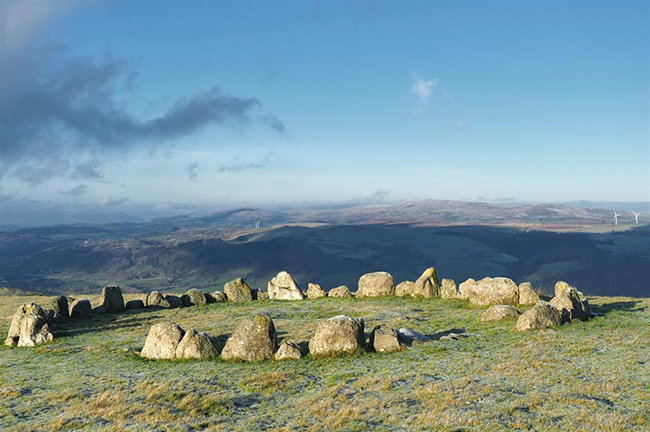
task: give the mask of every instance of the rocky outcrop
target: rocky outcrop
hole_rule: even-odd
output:
[[[524,305],[533,305],[540,301],[539,295],[533,290],[531,282],[524,282],[519,284],[519,304]]]
[[[285,300],[301,300],[305,298],[305,296],[293,279],[290,274],[285,271],[280,271],[268,284],[268,294],[270,299]]]
[[[206,333],[198,332],[194,329],[189,329],[183,336],[176,349],[175,356],[177,358],[192,359],[215,358],[219,356],[219,354],[215,346],[210,338]]]
[[[144,302],[146,307],[167,308],[171,307],[170,303],[165,298],[159,291],[153,291],[148,293],[146,297]]]
[[[551,327],[562,325],[562,319],[561,314],[557,309],[546,302],[540,301],[531,309],[520,315],[517,321],[516,328],[519,331],[526,331]]]
[[[440,285],[434,268],[428,268],[423,273],[415,282],[407,281],[400,283],[395,289],[395,295],[401,297],[407,296],[412,297],[435,298],[440,297]]]
[[[139,299],[135,299],[126,302],[125,306],[127,310],[131,310],[142,309],[145,307],[143,300]]]
[[[519,310],[513,306],[507,305],[492,305],[486,310],[481,313],[480,320],[484,322],[493,321],[498,321],[512,319],[517,319],[520,314]]]
[[[143,348],[142,349],[140,355],[145,358],[152,359],[174,359],[176,356],[176,350],[186,332],[181,327],[176,324],[170,323],[159,323],[153,325],[150,329]]]
[[[197,289],[189,289],[186,294],[188,297],[191,305],[203,305],[207,304],[207,298],[205,294],[201,291]]]
[[[93,313],[92,312],[91,302],[87,299],[78,299],[73,302],[70,313],[71,318],[80,319],[92,317]]]
[[[393,329],[385,328],[381,326],[377,326],[372,331],[369,338],[369,346],[370,350],[383,353],[394,352],[404,349],[399,340],[398,332]]]
[[[125,304],[121,290],[119,286],[113,286],[107,286],[103,287],[101,296],[99,301],[100,305],[96,310],[97,313],[109,313],[120,312],[125,310]]]
[[[346,285],[342,285],[332,289],[328,292],[328,296],[332,298],[351,298],[352,294],[349,289]]]
[[[272,358],[278,348],[275,329],[273,321],[267,316],[263,314],[259,314],[247,319],[242,320],[233,333],[227,341],[221,355],[224,360],[247,361],[260,361]]]
[[[593,313],[588,302],[585,298],[583,294],[574,287],[563,281],[558,281],[555,286],[555,296],[550,302],[551,305],[560,311],[565,321],[572,320],[588,320]]]
[[[253,295],[252,291],[245,281],[241,278],[238,278],[226,283],[224,286],[224,292],[228,301],[237,302],[253,301]]]
[[[275,360],[282,360],[299,359],[303,357],[302,351],[298,345],[291,342],[284,341],[280,346],[278,350],[275,355]]]
[[[316,357],[325,356],[333,356],[353,353],[357,350],[365,347],[364,322],[362,319],[355,319],[342,315],[327,319],[321,320],[314,335],[309,342],[309,350],[312,356]]]
[[[313,283],[309,283],[306,295],[308,299],[317,299],[322,298],[327,296],[327,293],[322,289],[320,285]]]
[[[213,298],[214,302],[219,303],[227,301],[227,297],[226,296],[223,292],[216,291],[212,293],[211,296]]]
[[[371,273],[365,274],[359,279],[358,284],[357,297],[377,297],[393,295],[395,291],[393,278],[391,274],[386,272],[375,272]]]
[[[47,342],[53,340],[53,336],[50,331],[45,312],[41,307],[34,303],[27,303],[20,306],[12,318],[5,345],[10,346],[28,347]]]
[[[495,278],[487,277],[475,282],[471,279],[461,284],[461,292],[469,299],[472,304],[486,306],[498,304],[507,305],[515,305],[519,304],[519,288],[511,279],[500,277]]]
[[[440,292],[440,297],[444,299],[455,299],[459,297],[456,284],[454,280],[443,277]]]

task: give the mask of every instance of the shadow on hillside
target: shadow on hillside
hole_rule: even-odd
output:
[[[454,328],[452,329],[440,331],[430,334],[426,334],[427,337],[432,340],[440,340],[441,337],[452,335],[457,335],[461,337],[467,337],[463,334],[467,331],[466,330],[465,328]]]
[[[133,317],[117,321],[117,315],[104,315],[88,319],[72,320],[64,324],[61,324],[54,327],[54,334],[55,338],[71,336],[108,330],[112,330],[124,328],[135,327],[142,323],[146,323],[156,319],[163,318],[159,315],[152,314],[142,317]]]
[[[638,301],[620,301],[599,305],[591,305],[592,309],[600,316],[603,316],[614,311],[639,312],[645,311],[647,307],[637,307],[642,302]]]

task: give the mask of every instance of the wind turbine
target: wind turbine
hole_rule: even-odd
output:
[[[638,217],[642,214],[639,212],[640,213],[634,212],[633,213],[635,217],[635,224],[638,224]]]
[[[614,215],[613,220],[614,218],[615,225],[618,225],[618,220],[619,214],[615,211],[614,210]]]

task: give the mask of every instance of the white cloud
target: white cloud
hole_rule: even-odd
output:
[[[436,78],[429,80],[425,80],[420,78],[416,75],[414,75],[414,81],[412,87],[411,92],[419,97],[421,101],[425,101],[429,99],[433,96],[434,89],[438,84],[438,79]]]

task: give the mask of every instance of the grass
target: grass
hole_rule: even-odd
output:
[[[513,331],[514,322],[480,323],[480,310],[461,300],[374,299],[326,299],[297,302],[262,301],[238,304],[217,304],[174,310],[142,310],[98,317],[57,328],[54,342],[34,348],[0,348],[0,429],[4,431],[258,431],[486,431],[647,431],[650,427],[650,299],[593,298],[600,315],[591,321],[523,334]],[[193,327],[225,341],[241,317],[262,311],[272,317],[280,337],[303,343],[313,334],[318,319],[344,314],[365,319],[367,333],[377,324],[414,329],[430,336],[433,341],[415,344],[405,351],[392,354],[361,353],[347,357],[259,363],[227,363],[220,360],[184,361],[148,361],[137,356],[152,323],[173,320],[186,329]],[[0,333],[6,334],[12,312],[24,301],[46,302],[44,297],[17,296],[8,291],[0,297]],[[467,336],[455,341],[439,341],[439,336],[450,330]]]

